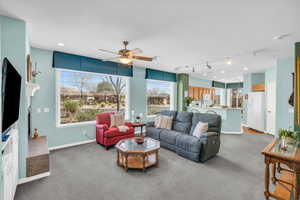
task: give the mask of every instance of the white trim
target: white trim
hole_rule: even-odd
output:
[[[239,132],[227,131],[221,131],[221,133],[226,134],[243,134],[243,132]]]
[[[58,72],[63,71],[76,72],[90,74],[98,75],[109,76],[118,77],[133,78],[130,76],[125,76],[112,74],[108,74],[95,72],[82,71],[78,70],[73,70],[61,68],[54,68],[55,71],[60,71]]]
[[[40,179],[50,176],[50,172],[44,172],[46,173],[39,174],[34,176],[22,178],[18,180],[18,185],[23,184],[25,183],[34,181]]]
[[[52,147],[50,147],[49,150],[50,151],[61,149],[70,147],[82,145],[83,144],[92,143],[96,141],[96,139],[91,139],[93,140],[89,140],[73,143],[68,144]]]
[[[62,128],[75,127],[89,125],[95,125],[96,123],[96,121],[88,121],[84,122],[70,123],[65,124],[61,124],[57,125],[57,128]]]

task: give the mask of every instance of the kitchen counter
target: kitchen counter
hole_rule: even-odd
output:
[[[188,109],[189,112],[200,113],[211,113],[220,115],[222,119],[222,127],[221,131],[222,133],[233,134],[242,134],[242,130],[241,126],[242,122],[242,109],[240,108],[230,108],[212,107],[204,108],[196,106],[192,106],[188,107]]]

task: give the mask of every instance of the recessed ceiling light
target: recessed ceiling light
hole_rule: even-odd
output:
[[[227,65],[231,65],[232,64],[232,60],[228,57],[227,59],[226,57],[226,63]]]
[[[248,71],[248,68],[246,67],[242,68],[246,71]]]
[[[59,46],[64,46],[64,44],[60,42],[61,43],[56,44]]]
[[[217,77],[218,76],[214,76],[215,80]]]
[[[205,74],[204,72],[203,76],[207,76],[206,72]]]
[[[226,72],[223,70],[220,72],[223,74]]]

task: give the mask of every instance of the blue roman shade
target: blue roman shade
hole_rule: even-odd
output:
[[[212,83],[212,87],[221,88],[226,88],[226,84],[222,82],[213,81]]]
[[[232,88],[232,89],[235,88],[243,88],[243,82],[237,82],[235,83],[227,83],[226,86],[227,89]]]
[[[118,63],[105,61],[98,59],[87,57],[71,54],[66,53],[62,52],[54,51],[53,54],[53,67],[56,68],[74,70],[88,72],[107,74],[125,76],[133,76],[132,66],[123,65]]]
[[[176,73],[174,73],[166,72],[152,69],[148,69],[147,67],[146,72],[145,78],[147,79],[158,80],[164,81],[175,82],[176,82]]]

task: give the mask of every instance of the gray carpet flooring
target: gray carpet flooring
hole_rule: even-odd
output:
[[[202,200],[259,200],[264,199],[263,192],[263,174],[264,168],[263,157],[260,152],[272,139],[272,136],[264,135],[258,135],[245,134],[241,135],[222,135],[222,144],[220,152],[218,156],[203,164],[194,162],[181,157],[175,153],[161,148],[160,154],[161,158],[159,166],[150,168],[144,173],[138,170],[131,170],[126,173],[123,168],[116,166],[116,152],[114,148],[107,151],[102,147],[94,143],[79,146],[55,151],[51,152],[51,176],[46,178],[18,186],[15,200],[103,200],[193,200],[197,199]]]

